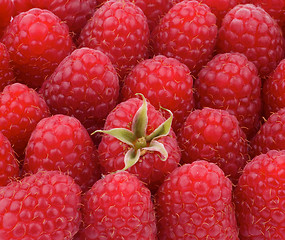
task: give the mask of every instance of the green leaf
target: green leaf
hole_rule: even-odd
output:
[[[132,147],[126,154],[124,158],[125,167],[120,171],[124,171],[136,164],[140,157],[140,150],[139,148],[136,152]]]
[[[141,96],[143,100],[143,104],[142,105],[138,110],[135,115],[133,119],[132,126],[132,130],[137,139],[145,136],[146,134],[146,130],[148,121],[147,112],[147,103],[145,98],[141,93],[136,94]]]
[[[162,161],[166,161],[166,160],[168,157],[168,153],[163,144],[157,141],[153,140],[150,144],[149,147],[141,148],[148,151],[155,151],[161,153],[163,157]]]

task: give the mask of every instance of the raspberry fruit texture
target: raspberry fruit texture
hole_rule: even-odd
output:
[[[0,0],[0,37],[2,36],[3,32],[7,26],[8,25],[9,25],[11,18],[13,14],[14,9],[14,5],[12,0]]]
[[[100,177],[99,167],[97,157],[97,151],[87,131],[77,119],[73,117],[58,114],[41,120],[32,133],[25,150],[24,171],[30,173],[34,173],[45,170],[58,170],[69,175],[74,178],[75,182],[80,186],[83,191],[87,191]]]
[[[149,30],[146,17],[140,8],[130,1],[120,0],[110,0],[103,4],[94,14],[82,30],[78,41],[81,47],[88,47],[100,50],[108,56],[113,64],[121,79],[140,61],[148,57]]]
[[[196,161],[191,164],[185,164],[174,170],[160,187],[155,198],[158,222],[158,238],[161,240],[170,240],[195,239],[199,240],[212,239],[227,239],[238,240],[238,232],[232,200],[232,185],[230,180],[226,178],[222,170],[216,164],[205,161]]]
[[[3,35],[2,41],[6,46],[9,52],[17,81],[25,84],[33,88],[39,88],[47,77],[50,76],[59,63],[70,53],[74,47],[69,31],[68,26],[59,18],[50,11],[35,8],[25,12],[21,13],[13,18]]]
[[[240,240],[249,240],[258,239],[262,240],[269,239],[275,240],[280,239],[284,239],[285,235],[285,228],[284,224],[285,212],[285,198],[284,194],[285,182],[284,170],[285,166],[285,151],[280,151],[272,150],[264,154],[262,154],[252,159],[245,167],[242,175],[234,192],[234,201],[236,208],[237,221],[239,226]]]
[[[31,175],[24,178],[20,181],[15,181],[0,189],[0,238],[3,240],[13,239],[14,240],[22,240],[26,239],[33,240],[71,240],[78,230],[81,220],[81,215],[80,211],[81,203],[80,188],[71,177],[60,173],[56,171],[46,171]]]
[[[280,27],[272,17],[263,9],[252,4],[242,4],[236,6],[227,13],[224,18],[220,30],[219,28],[218,36],[217,49],[219,53],[228,52],[238,52],[242,53],[251,61],[255,64],[261,77],[264,78],[274,70],[279,62],[284,58],[284,39],[282,35],[282,31]]]
[[[263,84],[262,93],[262,97],[264,102],[263,107],[264,114],[267,119],[272,113],[276,112],[285,106],[285,59],[282,59],[276,68],[264,82]]]
[[[116,72],[109,58],[101,51],[88,48],[81,48],[74,51],[61,62],[54,72],[43,84],[39,92],[42,94],[52,114],[63,114],[76,117],[84,126],[90,134],[96,130],[104,127],[104,120],[109,113],[117,104],[119,93],[119,80]],[[95,135],[93,135],[94,141],[96,140]]]
[[[267,120],[261,127],[257,134],[254,136],[250,143],[251,148],[250,153],[251,156],[254,157],[263,153],[264,154],[270,150],[285,150],[285,108],[283,108],[278,111],[272,114]]]
[[[0,94],[0,131],[7,137],[20,159],[23,156],[24,150],[31,134],[34,129],[39,121],[44,118],[50,116],[50,113],[47,105],[45,101],[34,89],[30,88],[23,84],[19,83],[14,83],[14,84],[6,86]]]
[[[186,120],[178,138],[179,145],[182,151],[182,163],[190,163],[199,160],[205,160],[217,164],[234,183],[236,183],[244,166],[249,159],[248,153],[249,147],[246,137],[239,125],[236,117],[223,110],[205,108],[201,110],[195,110],[189,114]]]
[[[17,159],[15,156],[14,151],[8,139],[3,135],[1,131],[0,132],[0,186],[4,186],[8,184],[10,181],[15,179],[19,177],[19,167]]]
[[[102,179],[98,180],[88,192],[83,196],[83,230],[81,233],[81,239],[89,240],[98,239],[129,239],[156,240],[156,223],[155,214],[150,192],[137,177],[125,171],[116,173],[107,175]]]
[[[14,75],[12,67],[10,63],[10,56],[8,51],[6,47],[3,43],[0,42],[0,92],[3,91],[4,87],[7,85],[14,83],[15,81]]]
[[[159,110],[160,106],[171,110],[174,116],[172,126],[175,132],[178,133],[186,118],[194,107],[193,90],[193,80],[190,72],[186,65],[173,58],[168,58],[162,55],[158,55],[150,59],[144,60],[137,64],[124,80],[124,84],[121,93],[125,101],[129,98],[134,97],[136,93],[141,93],[149,100],[152,105]]]
[[[217,33],[216,18],[208,6],[197,1],[191,1],[185,0],[174,5],[162,19],[154,30],[151,35],[151,45],[154,55],[164,55],[168,57],[172,57],[187,65],[193,75],[196,76],[202,67],[202,66],[206,64],[211,57],[216,43]]]
[[[258,72],[253,63],[249,61],[243,54],[237,53],[225,53],[216,55],[213,59],[209,61],[206,65],[200,72],[195,82],[194,86],[197,99],[196,102],[198,108],[208,107],[222,109],[226,110],[237,117],[241,127],[249,138],[254,137],[260,126],[262,106],[261,101],[261,81],[258,76]]]

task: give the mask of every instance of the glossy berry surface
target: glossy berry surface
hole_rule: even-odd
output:
[[[228,12],[224,18],[218,34],[218,42],[217,47],[219,52],[238,52],[242,53],[251,61],[255,64],[261,76],[265,77],[272,71],[273,71],[279,62],[284,56],[284,40],[281,29],[273,18],[263,9],[252,4],[242,4],[236,6]]]
[[[1,40],[6,46],[9,52],[17,81],[34,88],[39,88],[46,77],[49,77],[59,63],[69,54],[70,54],[74,46],[69,32],[68,26],[59,18],[50,11],[35,8],[25,12],[21,13],[13,18],[11,22],[8,26]]]
[[[262,154],[254,158],[246,166],[235,190],[234,195],[236,209],[236,213],[240,234],[240,240],[255,239],[283,239],[285,235],[285,228],[283,219],[285,218],[285,198],[284,194],[285,182],[284,178],[285,156],[285,151],[278,151],[272,150],[265,154]]]
[[[188,115],[194,107],[193,90],[192,88],[193,84],[193,79],[189,70],[186,65],[173,58],[168,58],[162,55],[158,55],[150,59],[145,60],[136,65],[125,79],[121,94],[126,101],[128,98],[135,97],[135,93],[142,93],[150,102],[154,106],[159,110],[160,106],[172,111],[174,117],[172,126],[175,131],[178,132]]]
[[[206,239],[227,239],[238,240],[238,232],[232,200],[232,185],[229,179],[225,177],[223,171],[215,164],[204,161],[197,161],[191,164],[186,164],[174,170],[160,187],[156,196],[156,202],[158,222],[158,237],[160,240],[195,239],[199,240]]]
[[[6,47],[3,43],[0,42],[0,92],[3,91],[4,87],[7,85],[14,83],[15,81],[14,75],[12,67],[10,63],[10,56],[8,51]]]
[[[187,118],[181,131],[179,137],[179,145],[182,151],[182,163],[190,163],[199,160],[204,160],[216,163],[234,183],[236,183],[243,167],[249,159],[248,154],[248,149],[249,147],[244,133],[240,127],[236,118],[225,110],[221,110],[208,108],[203,108],[205,109],[192,111]]]
[[[2,36],[3,32],[8,25],[9,25],[11,18],[13,14],[14,8],[13,1],[11,0],[0,0],[0,37]]]
[[[81,32],[79,39],[79,43],[81,47],[88,47],[100,50],[106,54],[114,65],[121,79],[140,61],[148,57],[149,28],[146,17],[140,8],[130,1],[120,0],[110,0],[103,4],[94,14],[90,21],[85,26]]]
[[[197,1],[188,1],[186,0],[174,5],[169,11],[160,21],[156,28],[152,33],[152,50],[155,56],[159,54],[174,58],[187,65],[193,75],[197,75],[202,67],[212,56],[216,41],[217,33],[216,18],[208,6]]]
[[[196,90],[196,104],[199,108],[208,107],[222,109],[226,110],[237,117],[241,127],[249,138],[253,137],[260,127],[261,113],[262,108],[261,101],[261,82],[256,68],[253,63],[248,60],[243,54],[235,53],[225,53],[217,55],[211,60],[206,65],[200,72],[194,86]]]
[[[100,177],[98,166],[97,154],[96,149],[87,131],[76,118],[58,114],[41,120],[32,133],[25,150],[24,171],[30,173],[34,173],[45,170],[58,170],[69,175],[74,178],[75,182],[85,191],[95,183]]]
[[[14,84],[6,86],[0,94],[0,130],[8,139],[11,143],[12,146],[19,156],[21,157],[31,134],[34,129],[39,121],[43,118],[48,117],[50,114],[47,104],[44,100],[34,89],[30,88],[23,84],[19,83],[14,83]]]
[[[74,235],[78,231],[81,219],[80,206],[80,190],[79,186],[75,184],[72,178],[55,171],[42,172],[23,178],[20,182],[15,181],[5,187],[0,189],[0,202],[1,206],[0,213],[0,239],[10,239],[21,240],[25,239],[34,240],[41,240],[48,239],[59,240],[66,239],[71,240]]]
[[[84,229],[81,236],[81,239],[89,240],[98,239],[111,239],[115,238],[120,239],[131,239],[154,240],[156,239],[156,223],[155,214],[150,192],[136,176],[124,171],[104,176],[106,177],[96,182],[91,189],[87,192],[83,198],[83,215]]]

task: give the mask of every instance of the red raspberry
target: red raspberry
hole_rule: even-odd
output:
[[[84,192],[95,183],[100,177],[100,175],[97,164],[97,154],[96,149],[87,131],[76,118],[63,115],[55,115],[50,117],[42,119],[37,125],[32,133],[25,150],[25,154],[24,169],[26,172],[35,173],[42,170],[59,170],[70,175],[81,188]]]
[[[114,65],[121,79],[141,60],[148,57],[148,52],[149,30],[146,18],[141,9],[133,3],[126,0],[109,0],[96,11],[91,19],[82,30],[79,39],[80,46],[88,47],[100,50],[106,54]]]
[[[32,9],[16,16],[8,26],[3,36],[2,41],[7,47],[15,70],[17,81],[24,83],[31,87],[36,88],[40,87],[45,78],[49,76],[60,62],[64,58],[72,51],[73,45],[67,25],[51,12],[47,10],[36,9]]]
[[[34,90],[20,83],[14,83],[16,84],[9,85],[5,87],[2,93],[0,93],[0,131],[8,138],[12,145],[12,146],[21,159],[24,150],[31,134],[34,129],[39,121],[43,118],[47,117],[50,115],[48,107],[46,103],[42,97]]]
[[[272,113],[276,112],[282,108],[285,107],[285,75],[285,59],[283,59],[278,65],[276,68],[265,81],[263,85],[262,94],[263,99],[264,103],[263,108],[265,116],[267,119]]]
[[[0,42],[0,92],[3,91],[4,87],[7,85],[14,83],[15,81],[13,70],[10,64],[10,56],[8,51],[6,47],[3,43]]]
[[[79,34],[81,30],[92,16],[96,9],[97,4],[96,0],[87,0],[83,1],[79,0],[44,0],[46,1],[38,0],[15,0],[16,11],[19,15],[20,12],[26,11],[32,8],[38,8],[50,10],[52,12],[68,25],[69,29],[76,34]]]
[[[243,54],[235,53],[226,53],[217,55],[210,61],[207,64],[200,72],[194,86],[195,90],[196,88],[197,98],[196,103],[199,108],[208,107],[222,109],[226,110],[237,117],[241,127],[249,138],[253,137],[260,127],[260,122],[262,106],[261,103],[261,82],[256,68],[253,63],[249,62],[247,58]]]
[[[285,178],[284,170],[285,168],[285,151],[278,151],[272,150],[267,153],[256,157],[245,166],[243,173],[234,192],[234,199],[236,210],[237,221],[239,226],[240,238],[241,240],[250,239],[266,239],[275,240],[284,239],[285,235],[285,228],[284,224],[285,212],[285,198],[284,194]]]
[[[166,56],[175,58],[188,66],[192,74],[196,75],[212,56],[212,55],[216,41],[217,33],[216,18],[208,6],[197,1],[191,1],[185,0],[173,6],[165,16],[161,20],[155,29],[152,33],[152,43],[153,51],[155,55],[161,54]]]
[[[182,162],[189,163],[199,160],[205,160],[216,163],[234,183],[236,183],[243,167],[249,159],[248,154],[248,144],[244,133],[239,126],[237,119],[226,111],[208,108],[204,108],[204,109],[191,112],[185,122],[179,137],[179,142],[182,152]]]
[[[13,150],[9,141],[2,133],[0,130],[0,186],[3,186],[8,184],[11,180],[16,179],[19,175],[19,166],[16,158],[14,154],[14,150]]]
[[[58,240],[71,240],[74,235],[78,231],[81,220],[80,208],[81,204],[80,189],[78,185],[74,183],[73,178],[55,171],[37,172],[39,173],[26,177],[18,182],[13,182],[7,186],[0,189],[0,239],[6,240],[10,239],[17,240],[45,240],[49,239]]]
[[[126,100],[131,97],[135,97],[135,93],[142,93],[150,102],[154,106],[158,109],[161,106],[172,111],[174,116],[172,127],[177,133],[188,115],[192,110],[194,106],[193,93],[192,86],[194,82],[186,65],[173,58],[168,58],[162,55],[158,55],[151,59],[144,60],[134,67],[130,74],[125,78],[122,93],[124,100]]]
[[[119,82],[117,74],[109,58],[103,53],[97,50],[85,48],[81,48],[74,51],[72,54],[65,58],[55,70],[51,77],[46,80],[40,90],[48,105],[52,114],[63,114],[76,117],[83,124],[90,134],[96,130],[104,127],[104,120],[108,114],[116,105],[119,94]]]
[[[152,240],[156,240],[156,227],[155,214],[150,191],[133,175],[124,171],[113,174],[110,174],[95,183],[91,189],[86,193],[83,199],[83,217],[84,229],[81,236],[83,240],[102,239],[129,239]]]
[[[229,179],[225,177],[223,171],[215,164],[204,161],[197,161],[191,164],[186,164],[174,170],[168,177],[159,189],[156,198],[158,222],[158,236],[160,240],[195,239],[199,240],[212,239],[217,239],[238,240],[238,232],[232,200],[232,185]]]
[[[284,39],[282,35],[282,31],[273,18],[261,8],[250,4],[244,4],[242,5],[238,5],[229,11],[224,18],[220,30],[219,28],[217,48],[219,52],[238,52],[242,53],[251,61],[255,64],[258,69],[259,73],[262,77],[266,77],[271,71],[273,71],[279,62],[284,56]]]
[[[285,150],[285,108],[283,108],[278,111],[277,112],[272,114],[262,126],[258,132],[251,141],[250,146],[251,144],[251,156],[253,157],[269,151],[270,150]]]
[[[14,8],[13,1],[11,0],[0,0],[0,37],[2,36],[4,29],[5,31],[6,26],[8,26],[10,22],[11,18],[13,14]]]

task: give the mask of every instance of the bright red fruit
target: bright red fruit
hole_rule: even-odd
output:
[[[90,190],[83,197],[83,230],[80,238],[85,240],[102,239],[122,239],[129,240],[133,239],[148,240],[156,240],[156,223],[155,214],[150,192],[136,176],[124,171],[105,176],[104,178],[96,182]]]
[[[246,136],[240,127],[238,122],[235,116],[229,114],[227,111],[208,108],[203,108],[205,109],[192,111],[186,120],[178,138],[182,153],[182,163],[190,163],[199,160],[204,160],[216,163],[234,183],[236,183],[240,175],[241,170],[249,159],[248,154],[248,150],[249,146],[246,140]]]
[[[12,67],[10,63],[10,56],[8,51],[6,47],[3,43],[0,42],[0,92],[3,91],[4,87],[7,85],[14,83],[15,81],[14,75]]]
[[[42,172],[26,177],[20,181],[15,181],[0,189],[0,239],[5,240],[22,240],[26,239],[33,240],[71,240],[79,228],[81,220],[81,215],[80,210],[81,204],[80,187],[74,183],[73,178],[55,171]]]
[[[193,80],[190,72],[186,65],[173,58],[168,58],[162,55],[160,55],[147,60],[141,61],[138,65],[137,64],[125,79],[121,94],[126,101],[128,98],[135,97],[135,93],[142,93],[150,102],[154,106],[158,109],[161,107],[171,110],[174,116],[172,127],[177,133],[188,115],[194,107],[193,90],[192,88],[193,84]]]
[[[14,8],[13,1],[11,0],[0,0],[0,37],[2,36],[3,32],[8,25],[9,25],[11,18],[13,14]]]
[[[98,129],[102,129],[104,125],[104,121],[109,112],[114,108],[117,103],[119,92],[119,80],[116,72],[109,58],[103,53],[101,51],[87,48],[82,48],[76,50],[62,61],[51,76],[44,82],[42,87],[40,90],[49,107],[52,114],[63,114],[76,117],[84,126],[90,134]]]
[[[285,214],[285,198],[284,194],[285,188],[285,176],[284,172],[285,166],[285,151],[278,151],[272,150],[265,154],[262,154],[252,159],[245,167],[242,175],[234,192],[234,199],[236,210],[237,221],[239,226],[240,240],[252,240],[259,239],[263,240],[267,239],[274,240],[285,239],[285,228],[284,224]]]
[[[149,30],[146,17],[140,8],[133,3],[127,0],[110,0],[105,3],[97,10],[95,12],[93,16],[83,29],[79,38],[80,47],[88,47],[100,50],[106,54],[114,65],[121,79],[140,61],[148,57]]]
[[[168,177],[158,190],[156,197],[156,205],[158,221],[158,236],[160,240],[170,240],[195,239],[199,240],[212,239],[217,239],[238,240],[238,230],[236,222],[234,208],[232,202],[232,185],[230,180],[226,178],[222,170],[216,164],[203,161],[197,161],[191,164],[186,164],[174,170]]]
[[[12,22],[8,26],[4,33],[1,41],[5,44],[10,54],[16,79],[20,82],[24,83],[30,87],[36,88],[40,87],[42,83],[54,70],[57,66],[72,50],[74,46],[69,31],[68,26],[59,18],[50,11],[35,8],[25,12],[21,13],[13,18]]]
[[[159,54],[178,59],[181,62],[187,65],[191,72],[196,76],[202,67],[211,58],[216,42],[217,33],[216,18],[208,6],[197,1],[191,1],[185,0],[173,6],[166,15],[162,18],[157,26],[152,33],[152,50],[155,55]]]
[[[220,30],[219,28],[217,48],[219,52],[238,52],[242,53],[251,61],[255,64],[261,77],[265,77],[272,71],[273,71],[279,62],[284,56],[284,40],[281,28],[271,16],[261,8],[250,4],[242,4],[236,6],[228,12],[224,18]]]
[[[210,61],[206,65],[200,72],[195,82],[194,86],[197,98],[196,103],[198,108],[208,107],[222,109],[226,110],[237,117],[241,127],[249,138],[253,137],[260,127],[262,105],[261,104],[261,81],[258,76],[258,72],[253,63],[249,61],[243,54],[235,53],[225,53],[217,55]]]
[[[31,134],[34,129],[39,121],[43,118],[48,117],[50,113],[47,105],[43,98],[33,89],[29,88],[25,85],[20,83],[14,83],[14,84],[6,86],[3,91],[0,95],[0,130],[10,141],[12,146],[20,158],[22,157],[25,148]]]
[[[76,118],[63,115],[54,115],[40,121],[32,133],[25,150],[24,171],[30,173],[34,173],[45,170],[58,170],[69,175],[74,178],[75,182],[80,186],[83,191],[87,190],[100,178],[100,174],[98,164],[97,151],[87,131]]]

